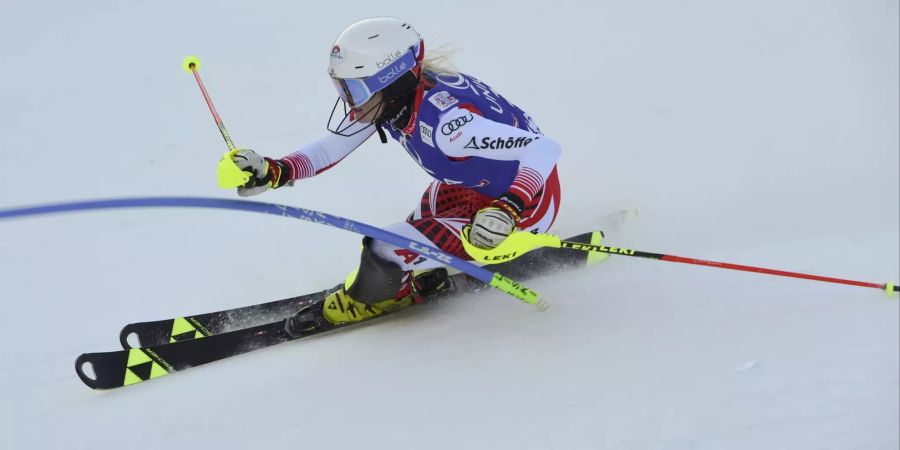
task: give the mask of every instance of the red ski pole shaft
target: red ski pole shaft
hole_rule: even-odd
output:
[[[192,56],[189,56],[184,59],[183,64],[185,71],[193,74],[199,86],[203,96],[212,114],[220,132],[228,147],[229,151],[235,150],[235,147],[226,128],[213,103],[203,83],[199,73],[200,63],[196,57]]]
[[[893,292],[898,292],[898,286],[891,282],[882,284],[815,275],[758,267],[706,260],[621,248],[565,241],[561,241],[561,247],[565,248],[652,259],[689,264],[765,274],[779,276],[806,279],[818,281],[873,288],[884,290],[889,294]]]

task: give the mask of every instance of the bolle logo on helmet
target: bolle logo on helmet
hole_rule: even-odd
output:
[[[378,79],[380,83],[385,84],[393,80],[408,69],[405,61],[398,66],[390,68],[384,75],[379,75]]]
[[[449,135],[453,132],[462,127],[468,123],[473,120],[473,115],[470,113],[465,116],[457,117],[446,123],[442,125],[441,129],[442,135]]]
[[[378,68],[383,68],[387,66],[398,59],[402,54],[402,52],[398,50],[393,53],[389,54],[384,60],[375,62]]]
[[[463,148],[476,149],[508,149],[525,147],[535,140],[539,139],[539,137],[529,138],[531,137],[520,137],[516,138],[510,137],[507,138],[499,137],[493,139],[489,137],[482,138],[479,142],[476,137],[472,137],[468,143]]]
[[[331,51],[330,58],[333,64],[337,65],[344,61],[344,57],[342,53],[339,45],[334,45]]]

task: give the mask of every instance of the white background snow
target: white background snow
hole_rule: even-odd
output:
[[[608,212],[636,208],[640,216],[624,226],[606,226],[608,243],[637,249],[883,283],[899,276],[898,2],[881,0],[508,2],[423,2],[53,1],[6,0],[0,7],[0,208],[69,200],[154,195],[236,197],[215,186],[215,164],[225,148],[193,79],[179,67],[184,55],[199,55],[204,79],[236,143],[277,158],[322,134],[335,94],[325,72],[331,41],[345,26],[367,15],[397,15],[413,21],[429,45],[454,44],[456,66],[481,78],[532,115],[544,131],[562,144],[563,203],[557,226],[562,235],[601,227]],[[357,264],[359,237],[339,230],[276,217],[220,211],[159,209],[60,215],[0,223],[0,400],[0,448],[189,448],[658,449],[896,449],[900,444],[898,301],[876,290],[622,257],[559,277],[529,283],[554,305],[542,314],[498,292],[483,293],[415,310],[372,326],[276,347],[124,389],[98,393],[83,386],[72,367],[81,352],[114,350],[122,324],[257,303],[331,287]],[[384,225],[404,219],[429,181],[397,143],[381,145],[374,139],[326,174],[259,198]]]

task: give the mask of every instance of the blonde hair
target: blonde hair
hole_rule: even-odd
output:
[[[458,51],[455,47],[449,44],[442,44],[431,50],[426,50],[426,55],[423,62],[423,70],[439,74],[456,74],[459,72],[451,60],[450,57]]]

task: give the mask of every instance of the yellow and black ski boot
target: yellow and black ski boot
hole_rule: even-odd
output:
[[[325,298],[322,314],[327,321],[334,325],[339,325],[366,320],[380,315],[385,312],[393,312],[407,307],[413,304],[412,296],[408,295],[398,299],[393,298],[371,303],[367,303],[354,299],[346,289],[339,289]]]

